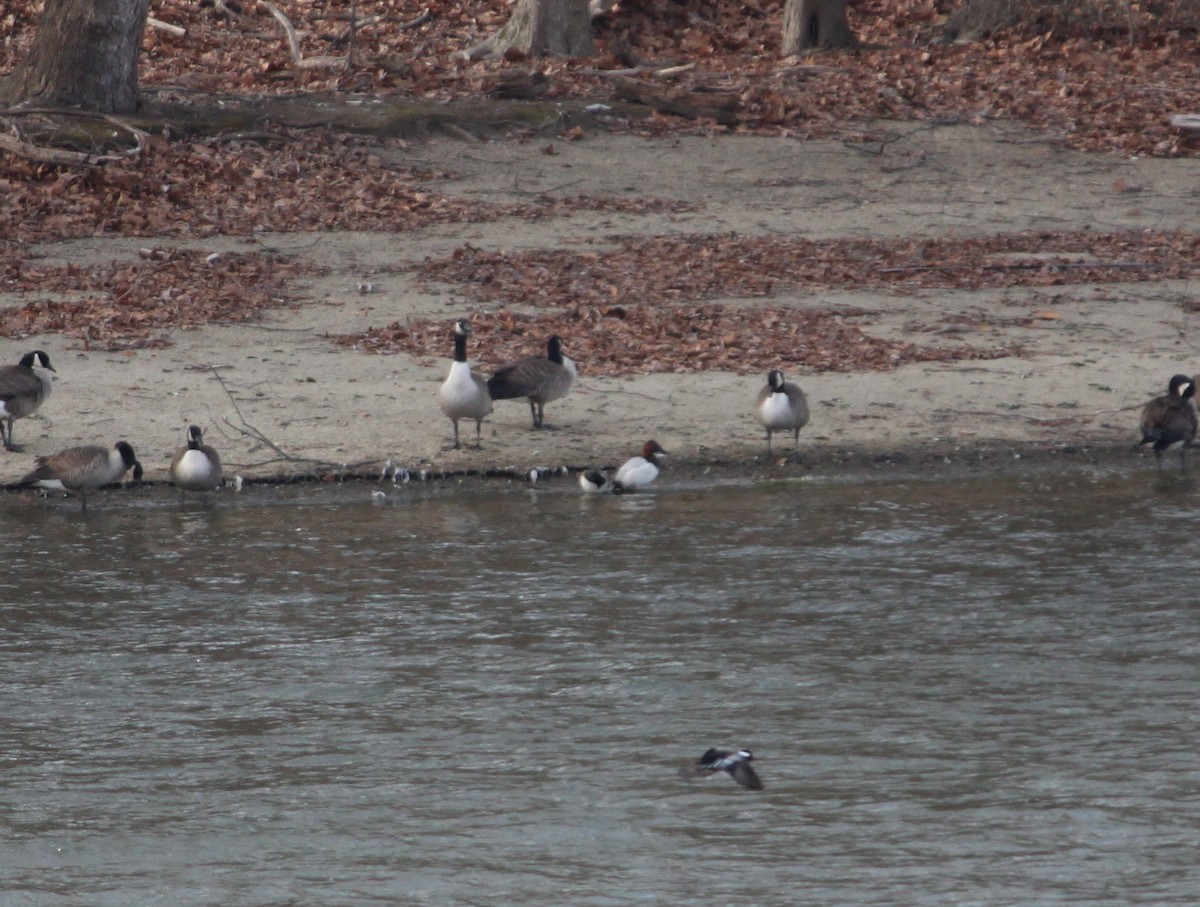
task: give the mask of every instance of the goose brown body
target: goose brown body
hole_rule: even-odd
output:
[[[1141,444],[1150,444],[1160,462],[1163,452],[1169,450],[1179,450],[1182,465],[1185,448],[1194,442],[1197,432],[1197,413],[1194,398],[1197,384],[1186,375],[1176,374],[1170,380],[1167,394],[1153,399],[1144,407],[1141,422]]]
[[[41,350],[36,350],[23,356],[17,365],[0,367],[0,439],[7,450],[18,450],[13,441],[13,425],[16,420],[30,415],[38,409],[50,395],[54,383],[50,373],[55,371],[46,353]]]
[[[116,483],[132,468],[135,481],[141,479],[142,467],[130,444],[121,440],[110,449],[95,444],[68,448],[48,456],[37,458],[34,470],[20,480],[19,485],[49,488],[61,488],[80,496],[82,508],[86,512],[87,494],[105,485]]]
[[[534,428],[541,428],[544,424],[544,405],[561,398],[569,392],[575,376],[575,369],[568,365],[563,354],[561,338],[556,335],[549,338],[546,357],[528,357],[509,364],[498,370],[486,383],[492,400],[511,399],[526,397],[529,401]]]

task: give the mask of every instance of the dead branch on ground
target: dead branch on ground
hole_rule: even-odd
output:
[[[9,135],[0,134],[0,149],[34,161],[60,166],[77,166],[123,160],[140,156],[149,141],[149,134],[117,117],[107,114],[64,108],[7,108],[0,111],[0,120],[7,124]],[[101,153],[93,151],[77,151],[31,140],[17,122],[20,117],[42,117],[51,122],[56,117],[73,117],[109,124],[130,135],[134,141],[134,146],[121,151]]]

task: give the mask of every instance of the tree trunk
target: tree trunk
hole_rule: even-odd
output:
[[[785,0],[782,51],[784,56],[793,55],[812,48],[849,48],[857,45],[857,40],[850,28],[847,16],[847,0]]]
[[[150,0],[46,0],[30,50],[0,87],[0,100],[10,104],[31,103],[41,106],[68,107],[107,113],[130,113],[138,108],[138,54]]]
[[[516,51],[527,57],[540,57],[550,55],[577,57],[595,56],[596,50],[592,34],[589,0],[518,0],[513,7],[511,17],[501,30],[484,41],[462,54],[468,59],[500,56],[509,51]]]

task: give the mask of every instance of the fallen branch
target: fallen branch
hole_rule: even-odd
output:
[[[0,135],[0,149],[33,160],[60,166],[74,166],[123,160],[140,156],[149,141],[149,134],[112,115],[67,108],[7,108],[0,111],[0,118],[9,118],[10,135]],[[28,139],[12,119],[25,116],[70,117],[97,120],[114,126],[133,137],[134,146],[123,151],[98,154],[91,151],[76,151],[39,144]]]
[[[1173,127],[1189,138],[1196,138],[1200,137],[1200,115],[1194,114],[1178,114],[1171,117],[1170,122]]]
[[[302,58],[299,41],[298,33],[288,17],[273,3],[268,0],[264,0],[264,5],[283,29],[293,63],[299,64]]]
[[[186,34],[186,29],[182,27],[167,23],[153,17],[147,17],[146,23],[150,27],[159,31],[163,31],[176,37],[184,37]]]
[[[324,20],[345,21],[352,21],[360,28],[370,25],[383,23],[390,24],[397,24],[400,29],[408,29],[420,26],[432,20],[433,15],[430,9],[426,8],[421,14],[414,18],[408,19],[393,15],[374,14],[356,18],[356,14],[340,12],[336,13],[319,13],[313,14],[308,18],[314,21]]]
[[[620,78],[614,82],[614,92],[620,99],[646,105],[661,113],[667,113],[694,119],[711,119],[722,124],[737,123],[737,110],[740,103],[738,95],[731,92],[711,93],[685,89],[671,88],[634,79]]]
[[[304,58],[301,51],[298,33],[291,21],[283,11],[270,0],[264,0],[264,5],[276,20],[283,30],[293,64],[297,69],[340,68],[347,66],[347,60],[341,57],[323,56]]]
[[[1104,262],[1088,261],[1070,262],[1041,261],[1031,262],[984,264],[971,263],[953,264],[900,266],[882,269],[877,273],[884,275],[911,273],[926,273],[940,271],[958,271],[978,268],[985,271],[1039,270],[1046,269],[1104,269],[1137,270],[1161,267],[1163,263],[1151,262]]]
[[[307,464],[325,470],[345,470],[348,465],[320,459],[296,456],[286,452],[261,431],[246,420],[234,396],[215,366],[209,365],[209,369],[225,392],[241,424],[237,425],[227,418],[222,419],[228,428],[244,436],[249,437],[277,454],[276,459],[266,461],[266,463],[285,462]],[[364,465],[376,461],[363,461]]]

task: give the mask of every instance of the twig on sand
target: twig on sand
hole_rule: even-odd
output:
[[[316,458],[300,457],[288,453],[281,448],[259,429],[247,421],[230,389],[215,366],[210,365],[209,369],[225,392],[241,424],[237,425],[227,418],[223,420],[229,428],[245,436],[253,439],[278,455],[277,459],[267,462],[285,462],[307,464],[327,470],[332,469],[344,471],[348,468],[346,464],[340,464]]]

